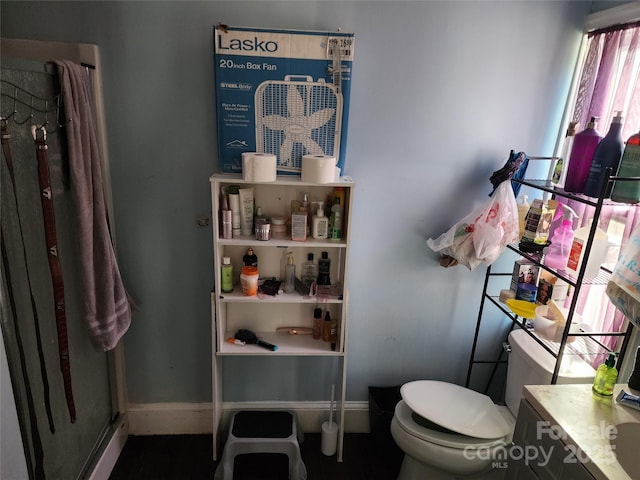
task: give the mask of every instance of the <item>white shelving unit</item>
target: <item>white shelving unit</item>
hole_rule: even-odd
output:
[[[339,426],[337,460],[342,461],[344,426],[344,407],[346,384],[346,345],[348,316],[347,312],[348,296],[347,284],[350,229],[350,214],[353,202],[355,183],[348,177],[343,177],[339,182],[322,185],[302,182],[297,176],[279,176],[274,183],[248,183],[238,174],[216,174],[210,177],[212,203],[215,286],[211,294],[213,356],[212,360],[214,461],[218,458],[224,397],[222,364],[225,357],[235,356],[256,357],[256,363],[267,357],[302,356],[324,358],[329,362],[338,361],[339,368],[335,378],[336,392],[336,407],[335,418]],[[292,200],[301,200],[303,192],[309,192],[311,202],[324,201],[338,187],[343,187],[344,195],[342,240],[317,240],[310,237],[304,242],[287,239],[256,240],[255,236],[245,236],[223,239],[218,219],[221,192],[232,185],[254,189],[255,205],[261,207],[264,216],[290,216]],[[330,277],[333,285],[340,285],[338,291],[332,290],[332,295],[303,296],[298,293],[250,296],[243,296],[239,281],[242,258],[250,246],[258,257],[259,278],[280,278],[283,254],[293,252],[296,268],[296,276],[300,278],[302,263],[307,260],[308,253],[313,253],[315,262],[327,251],[331,264]],[[312,327],[313,311],[316,306],[328,311],[337,322],[337,342],[334,350],[329,342],[314,339],[309,335],[294,335],[276,332],[281,327]],[[277,345],[277,351],[271,351],[256,345],[241,346],[226,342],[240,329],[250,329],[261,340]],[[230,293],[221,292],[221,263],[225,256],[230,257],[234,268],[234,290]]]

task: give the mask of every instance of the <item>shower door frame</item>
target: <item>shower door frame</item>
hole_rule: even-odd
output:
[[[94,96],[98,139],[98,144],[102,154],[102,174],[106,206],[109,217],[113,219],[113,211],[104,105],[102,94],[101,64],[98,46],[91,44],[72,43],[2,38],[0,42],[0,56],[10,57],[41,62],[47,62],[53,59],[66,59],[77,63],[95,66],[91,79]],[[112,408],[119,413],[102,445],[98,458],[86,459],[92,463],[91,471],[86,475],[86,480],[103,480],[109,477],[128,437],[129,427],[127,408],[126,381],[124,363],[124,353],[122,345],[118,344],[115,349],[107,353],[110,381],[112,386],[111,393]],[[117,251],[116,233],[112,221],[110,225],[114,247]]]

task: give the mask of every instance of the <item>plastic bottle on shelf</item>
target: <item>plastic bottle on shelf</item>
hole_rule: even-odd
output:
[[[609,130],[603,139],[599,143],[595,151],[585,186],[584,192],[587,196],[594,197],[599,197],[601,192],[602,183],[606,174],[606,169],[610,168],[613,175],[617,172],[620,163],[623,150],[623,140],[621,134],[623,117],[621,111],[618,111],[613,119]],[[610,197],[612,189],[612,185],[609,181],[605,189],[604,198]]]
[[[340,202],[340,196],[335,196],[333,204],[331,208],[331,220],[330,224],[331,226],[330,239],[336,241],[342,239],[342,206]]]
[[[294,293],[295,291],[296,267],[294,263],[293,253],[288,251],[287,256],[287,263],[285,269],[285,280],[284,293]]]
[[[608,237],[606,233],[597,226],[591,247],[588,253],[585,250],[591,228],[591,222],[586,226],[576,229],[574,233],[574,237],[569,255],[566,269],[576,278],[580,270],[586,253],[588,256],[587,266],[585,270],[585,277],[590,278],[595,278],[599,272],[606,255],[608,243]]]
[[[327,311],[325,315],[325,318],[323,324],[322,336],[322,340],[326,342],[330,342],[331,340],[331,316],[329,311]]]
[[[600,395],[607,396],[613,395],[613,389],[618,376],[618,372],[615,366],[615,354],[609,353],[607,360],[597,368],[593,386],[592,388],[594,392]]]
[[[528,202],[528,196],[523,194],[518,196],[518,200],[517,204],[519,221],[519,241],[523,237],[525,229],[526,221],[526,216],[530,208],[530,204]]]
[[[577,122],[573,121],[569,123],[569,124],[560,154],[560,157],[553,167],[550,177],[551,184],[561,188],[564,187],[569,163],[569,159],[573,144],[575,133],[576,135],[576,128]]]
[[[322,308],[315,308],[313,315],[312,334],[312,338],[319,341],[322,337],[323,326],[322,315]]]
[[[317,214],[313,216],[312,221],[312,237],[315,239],[324,239],[328,238],[329,232],[329,219],[324,215],[324,211],[323,202],[319,202],[319,206],[317,212]]]
[[[574,210],[564,204],[560,204],[562,212],[563,218],[561,226],[555,230],[551,239],[551,243],[544,256],[544,264],[555,269],[562,270],[566,267],[570,252],[572,247],[574,236],[572,225],[572,219],[577,216]]]
[[[230,257],[224,257],[223,262],[221,268],[221,291],[224,293],[229,293],[233,291],[233,267],[231,263]]]
[[[323,251],[320,258],[318,262],[318,269],[319,271],[317,279],[317,285],[331,285],[330,274],[330,260],[328,256],[328,252]]]
[[[584,189],[595,150],[603,136],[596,130],[597,122],[597,117],[592,117],[585,130],[577,133],[574,138],[566,176],[564,190],[568,192],[579,193],[583,193]]]
[[[630,136],[626,143],[618,171],[616,176],[623,177],[640,177],[640,132]],[[640,181],[616,181],[613,188],[611,196],[613,201],[634,204],[640,202]]]

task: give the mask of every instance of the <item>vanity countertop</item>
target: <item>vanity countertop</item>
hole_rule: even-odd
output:
[[[551,422],[550,427],[557,424],[566,436],[563,440],[566,445],[570,446],[570,453],[575,453],[576,457],[596,479],[632,479],[618,462],[615,455],[616,449],[611,447],[610,440],[617,432],[616,425],[631,423],[640,423],[640,411],[617,404],[615,400],[619,392],[623,389],[636,395],[640,394],[637,390],[632,390],[625,384],[616,385],[613,397],[603,397],[593,393],[590,384],[575,384],[563,385],[524,386],[524,396],[544,420]]]

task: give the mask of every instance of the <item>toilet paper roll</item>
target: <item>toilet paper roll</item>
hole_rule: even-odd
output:
[[[301,180],[304,182],[321,184],[326,183],[331,183],[335,181],[336,157],[334,156],[322,155],[306,155],[302,157]]]
[[[256,183],[273,182],[277,180],[277,171],[276,169],[277,159],[276,155],[266,153],[250,152],[242,152],[243,180]]]

